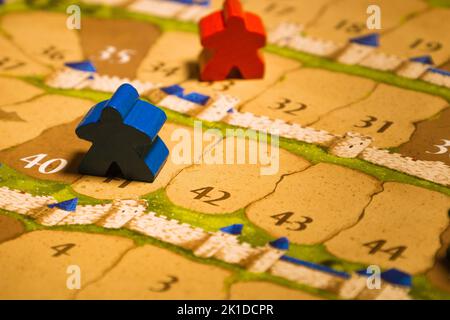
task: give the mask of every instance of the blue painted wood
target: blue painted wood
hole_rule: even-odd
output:
[[[153,182],[168,158],[169,151],[162,140],[158,137],[158,133],[166,121],[167,117],[163,111],[155,106],[145,101],[139,100],[139,95],[136,89],[129,84],[123,84],[116,91],[109,100],[102,101],[96,105],[89,111],[76,128],[76,134],[81,138],[92,142],[93,144],[80,164],[79,171],[84,174],[102,176],[117,175],[129,180]]]

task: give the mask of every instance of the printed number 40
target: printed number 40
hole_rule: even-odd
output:
[[[67,164],[67,160],[59,158],[53,159],[48,160],[42,163],[41,163],[47,156],[47,154],[39,154],[19,159],[27,163],[24,168],[29,169],[35,167],[33,166],[38,166],[38,171],[43,174],[52,174],[57,172],[63,169]],[[56,165],[56,167],[52,166]]]

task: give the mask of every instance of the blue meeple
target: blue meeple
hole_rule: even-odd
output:
[[[120,176],[128,180],[133,180],[149,182],[153,182],[163,166],[168,156],[169,152],[163,141],[159,138],[158,133],[167,119],[163,111],[150,103],[140,100],[137,90],[129,84],[123,84],[116,91],[109,100],[103,101],[92,107],[76,128],[76,133],[80,138],[93,142],[91,147],[79,166],[79,173],[100,176]]]

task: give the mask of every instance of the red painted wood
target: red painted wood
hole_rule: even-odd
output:
[[[243,79],[251,79],[262,78],[264,75],[264,61],[262,56],[258,50],[266,45],[266,34],[265,29],[261,20],[258,16],[252,13],[244,12],[241,4],[239,0],[225,0],[223,10],[214,12],[200,20],[199,24],[201,43],[204,48],[200,58],[200,79],[203,81],[217,81],[226,79],[230,72],[235,68],[239,71]]]

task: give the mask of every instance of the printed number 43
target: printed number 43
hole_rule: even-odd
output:
[[[52,174],[62,170],[67,164],[67,160],[61,158],[51,159],[41,163],[47,156],[47,154],[39,154],[30,156],[19,159],[27,163],[24,168],[29,169],[38,166],[38,171],[43,174]]]

